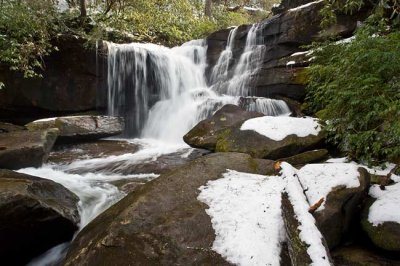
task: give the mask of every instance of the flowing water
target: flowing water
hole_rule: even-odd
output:
[[[125,135],[126,141],[137,143],[142,148],[137,152],[97,159],[89,158],[75,161],[69,164],[47,164],[40,168],[29,168],[18,170],[21,172],[53,180],[65,186],[79,197],[79,210],[81,217],[80,230],[98,215],[125,195],[111,182],[123,179],[141,179],[145,182],[158,176],[152,173],[144,173],[132,175],[124,173],[123,169],[130,165],[155,160],[163,155],[179,151],[180,156],[186,156],[192,151],[181,139],[196,123],[210,116],[225,104],[235,104],[252,111],[258,111],[268,115],[287,115],[291,111],[283,101],[253,97],[252,84],[264,52],[264,47],[257,38],[258,26],[253,24],[248,33],[245,46],[239,59],[234,63],[233,56],[237,27],[231,29],[225,50],[221,54],[216,65],[212,70],[210,79],[211,84],[207,85],[205,71],[207,66],[206,57],[207,46],[204,40],[196,40],[172,49],[153,44],[119,44],[107,43],[108,49],[108,109],[109,115],[124,117],[126,122]],[[57,265],[66,253],[69,243],[65,243],[51,249],[29,265]],[[103,166],[110,163],[114,166],[109,168]]]

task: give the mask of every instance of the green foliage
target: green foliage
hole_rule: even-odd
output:
[[[314,61],[308,71],[309,78],[307,102],[310,111],[319,113],[327,123],[326,129],[329,140],[348,153],[350,157],[372,163],[378,163],[384,161],[399,161],[400,155],[400,32],[376,32],[372,35],[369,26],[357,33],[355,39],[348,43],[335,43],[329,42],[315,46],[313,52]]]
[[[54,23],[55,11],[52,2],[47,0],[29,0],[23,1],[10,0],[4,1],[0,5],[0,62],[9,65],[12,70],[21,71],[25,77],[31,77],[37,75],[36,69],[42,67],[42,57],[48,54],[55,49],[50,43],[51,36],[56,30],[57,25]]]

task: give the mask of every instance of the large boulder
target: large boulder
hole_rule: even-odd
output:
[[[360,206],[366,196],[370,181],[370,177],[367,171],[363,168],[358,168],[356,165],[350,164],[330,163],[332,164],[314,164],[306,165],[298,171],[298,176],[305,190],[305,193],[311,206],[317,204],[320,199],[323,198],[323,204],[313,213],[320,231],[324,236],[330,249],[339,245],[351,231],[353,225],[357,223],[361,211]]]
[[[38,120],[32,122],[26,125],[29,130],[33,130],[55,128],[59,129],[59,135],[58,142],[84,141],[96,140],[98,139],[112,136],[119,135],[123,132],[124,126],[123,118],[106,116],[94,116],[86,115],[84,116],[70,116],[50,118]]]
[[[400,183],[393,184],[395,185],[386,186],[383,191],[378,184],[371,187],[369,194],[374,198],[369,200],[364,208],[361,221],[362,227],[375,246],[388,251],[400,253],[400,217],[399,212],[395,210],[400,206]]]
[[[230,265],[222,257],[211,249],[215,234],[209,217],[206,212],[207,206],[198,200],[199,188],[207,183],[207,181],[220,178],[227,169],[262,174],[269,174],[273,172],[273,161],[253,159],[249,155],[233,153],[215,153],[198,159],[177,169],[162,175],[158,178],[144,185],[135,192],[129,194],[123,199],[100,215],[81,231],[72,243],[64,265],[125,265],[129,264],[146,265]]]
[[[285,158],[317,147],[323,142],[324,138],[317,120],[312,118],[276,117],[265,116],[246,120],[245,122],[239,123],[219,133],[218,136],[215,150],[218,152],[237,152],[246,153],[257,158],[276,159]]]
[[[75,231],[77,230],[79,221],[79,216],[77,208],[78,198],[72,193],[61,185],[49,180],[36,177],[7,170],[0,170],[0,255],[2,264],[7,265],[24,265],[34,257],[39,255],[55,245],[71,240]]]
[[[210,118],[204,120],[200,122],[183,137],[184,141],[191,146],[197,148],[201,148],[210,150],[214,152],[216,145],[218,136],[223,130],[236,124],[242,122],[251,118],[260,117],[264,115],[262,113],[246,111],[239,107],[235,105],[228,104],[224,106],[219,110]]]
[[[27,167],[39,167],[47,160],[49,153],[57,138],[58,134],[58,129],[47,129],[49,130],[25,131],[15,131],[13,132],[0,134],[0,168],[13,169],[17,169]]]

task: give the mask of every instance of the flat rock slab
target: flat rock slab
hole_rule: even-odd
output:
[[[61,142],[82,141],[95,140],[102,138],[118,135],[122,133],[124,126],[123,118],[106,116],[93,116],[87,115],[85,116],[73,116],[59,117],[37,120],[25,125],[29,130],[33,130],[55,128],[59,129],[59,137],[58,141]]]
[[[18,169],[28,167],[39,167],[47,160],[49,153],[53,146],[57,138],[58,133],[58,129],[49,129],[47,130],[25,131],[18,131],[0,134],[0,168],[13,169]]]
[[[79,160],[94,158],[102,158],[112,156],[117,156],[122,155],[128,153],[133,153],[138,151],[140,147],[136,144],[121,140],[97,140],[90,142],[80,143],[61,145],[56,146],[54,150],[49,155],[48,161],[52,163],[65,164],[70,163],[74,161]]]
[[[61,185],[52,181],[8,170],[0,170],[0,255],[2,264],[7,265],[24,265],[30,260],[56,245],[70,240],[78,227],[79,220],[79,216],[77,208],[78,198],[71,192]]]
[[[229,265],[222,257],[211,249],[215,236],[210,219],[206,212],[207,206],[197,199],[200,192],[199,187],[206,184],[210,180],[218,179],[229,169],[260,174],[271,174],[273,170],[273,161],[253,159],[249,155],[234,153],[217,153],[202,157],[177,169],[173,170],[146,184],[126,197],[99,216],[80,232],[73,242],[66,258],[65,265],[225,265]]]

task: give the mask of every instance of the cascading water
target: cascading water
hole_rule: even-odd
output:
[[[239,104],[240,96],[250,96],[254,94],[251,89],[253,78],[260,64],[265,48],[258,39],[259,26],[255,24],[249,30],[243,52],[231,75],[229,75],[236,35],[238,27],[231,29],[225,50],[221,54],[211,74],[212,86],[207,87],[205,75],[207,47],[204,40],[191,41],[181,46],[170,49],[152,44],[140,44],[136,43],[119,45],[108,42],[108,79],[109,111],[110,115],[124,116],[126,121],[126,130],[127,136],[139,136],[145,138],[151,138],[174,143],[183,143],[182,136],[199,121],[208,117],[225,104]],[[290,113],[283,101],[269,100],[262,105],[256,103],[251,108],[269,115],[278,115]]]
[[[234,39],[236,35],[237,28],[232,29],[229,34],[228,43],[225,49],[221,54],[216,65],[213,67],[211,82],[213,89],[224,94],[236,96],[253,96],[255,91],[251,89],[255,81],[255,77],[265,52],[265,47],[258,38],[259,24],[253,24],[248,32],[246,39],[246,44],[237,64],[234,66],[233,73],[230,78],[228,74],[232,58],[232,52],[234,43]],[[225,71],[222,75],[222,80],[213,76],[218,74],[216,73],[221,73],[221,68]]]

